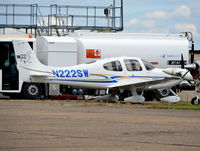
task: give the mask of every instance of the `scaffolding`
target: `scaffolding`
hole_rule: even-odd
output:
[[[66,34],[75,30],[95,30],[100,31],[104,30],[113,31],[123,31],[123,2],[124,1],[120,0],[120,6],[116,6],[115,0],[113,0],[113,4],[106,6],[82,6],[60,5],[55,4],[48,6],[40,6],[37,4],[0,4],[0,27],[5,35],[7,28],[20,29],[24,29],[26,33],[35,34],[35,36],[40,35],[49,35],[47,36],[55,35],[60,36]]]

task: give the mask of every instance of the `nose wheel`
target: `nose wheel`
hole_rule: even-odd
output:
[[[192,97],[191,104],[196,105],[200,104],[200,99],[197,98],[199,97],[194,97],[193,99]]]
[[[191,104],[197,105],[200,104],[200,84],[196,84],[198,83],[196,81],[195,88],[195,96],[193,99],[192,97]]]

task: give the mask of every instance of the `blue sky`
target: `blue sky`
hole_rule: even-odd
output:
[[[200,49],[200,7],[200,0],[124,0],[124,32],[133,32],[164,33],[172,33],[176,34],[185,31],[190,31],[193,33],[195,42],[195,49]],[[107,6],[112,3],[112,0],[0,0],[0,3],[4,3],[27,4],[37,3],[40,5],[61,4],[64,5],[84,5],[84,6],[88,5]],[[115,0],[118,1],[120,0]]]

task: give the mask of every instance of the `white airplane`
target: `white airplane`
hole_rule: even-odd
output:
[[[78,87],[90,88],[99,89],[109,89],[110,94],[102,97],[103,98],[110,101],[116,101],[120,98],[116,94],[117,91],[121,93],[125,90],[131,90],[131,96],[124,98],[124,101],[138,103],[146,101],[142,93],[138,93],[138,89],[141,92],[145,90],[151,90],[168,89],[174,94],[170,87],[176,86],[183,80],[180,77],[167,74],[161,69],[155,68],[147,62],[139,58],[129,57],[124,57],[110,58],[97,61],[93,63],[87,64],[82,64],[74,66],[66,67],[52,67],[41,64],[33,52],[31,48],[27,42],[19,40],[14,40],[13,42],[17,63],[17,67],[21,76],[23,81],[29,82],[48,83],[53,83],[71,86]],[[180,97],[176,95],[171,96],[167,96],[161,99],[163,101],[172,102],[176,102],[180,101]]]

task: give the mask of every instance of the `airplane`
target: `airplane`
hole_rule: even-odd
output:
[[[101,89],[109,90],[107,95],[106,95],[101,98],[110,101],[118,101],[119,99],[117,92],[123,93],[125,90],[129,90],[132,94],[122,100],[125,102],[140,103],[146,101],[142,93],[146,90],[160,90],[167,89],[174,95],[161,98],[161,101],[174,102],[180,101],[180,97],[173,92],[171,88],[182,82],[182,78],[178,76],[174,76],[163,72],[163,69],[159,69],[154,67],[149,63],[139,58],[131,57],[124,57],[110,58],[99,60],[95,62],[87,64],[82,64],[73,66],[65,67],[52,67],[44,65],[38,60],[36,56],[33,52],[30,46],[26,41],[18,40],[13,40],[13,44],[16,58],[17,62],[17,67],[21,76],[23,81],[27,82],[50,83],[60,84],[69,86],[86,88]]]

